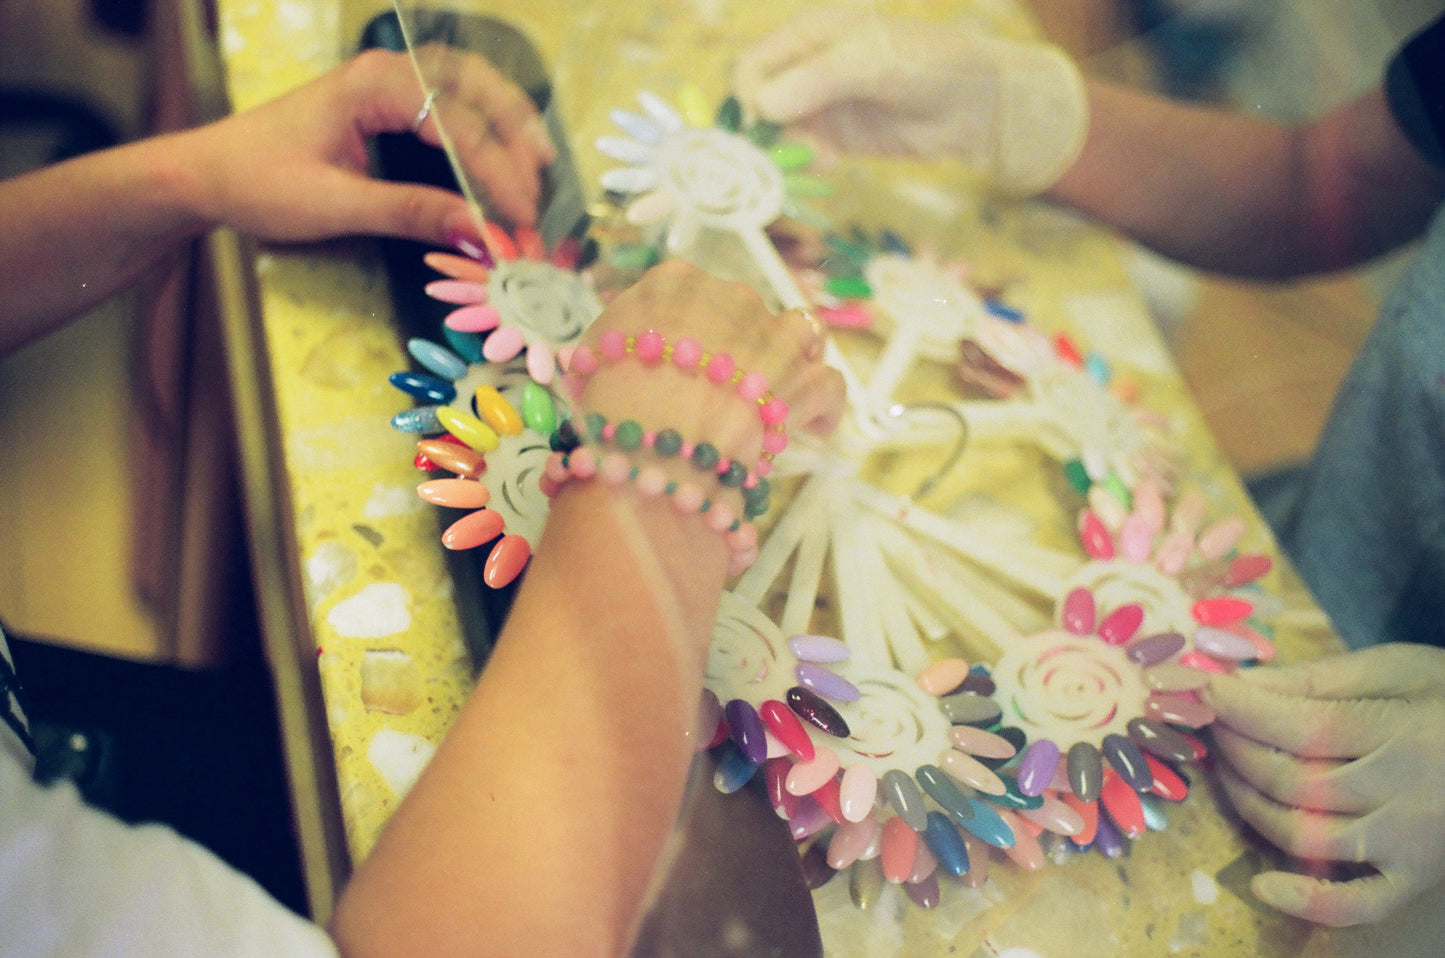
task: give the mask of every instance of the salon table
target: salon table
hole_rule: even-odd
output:
[[[414,439],[391,428],[388,420],[409,403],[386,379],[408,364],[377,245],[360,239],[298,248],[254,247],[222,232],[207,247],[229,360],[260,609],[283,715],[293,794],[313,911],[323,919],[350,867],[362,859],[469,693],[473,670],[433,509],[415,497]],[[855,909],[840,879],[814,893],[828,956],[1034,955],[1049,958],[1116,955],[1255,956],[1402,954],[1433,937],[1414,928],[1427,908],[1382,928],[1329,933],[1275,914],[1249,899],[1248,878],[1267,856],[1224,811],[1201,771],[1195,787],[1164,830],[1145,835],[1125,858],[1084,856],[1031,873],[1000,864],[981,890],[947,889],[938,908]],[[1214,444],[1124,268],[1120,240],[1043,204],[979,199],[962,175],[900,164],[843,173],[896,183],[899,202],[928,209],[909,228],[957,238],[975,284],[999,287],[1041,328],[1067,331],[1131,374],[1145,402],[1168,418],[1187,453],[1187,476],[1214,506],[1248,518],[1247,548],[1277,554],[1266,528]],[[559,0],[492,0],[485,10],[521,28],[556,69],[554,87],[585,183],[596,183],[599,159],[589,149],[609,106],[645,86],[663,92],[691,83],[719,98],[725,89],[726,52],[777,22],[798,4],[689,3],[577,4]],[[235,110],[258,104],[324,71],[353,52],[366,22],[389,6],[372,0],[295,0],[272,4],[216,0],[219,72],[203,73]],[[1278,561],[1265,586],[1278,605],[1274,637],[1282,660],[1298,660],[1336,650],[1338,642],[1285,562]],[[1004,30],[1028,31],[1032,21],[1020,10],[980,3]],[[888,9],[934,15],[962,4],[894,3]]]

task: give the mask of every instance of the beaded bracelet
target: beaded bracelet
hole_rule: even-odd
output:
[[[600,453],[584,447],[568,452],[554,451],[548,458],[539,481],[542,492],[551,498],[569,481],[586,481],[598,478],[610,486],[617,487],[630,481],[639,493],[647,498],[666,496],[679,515],[698,514],[709,527],[722,535],[729,551],[728,575],[737,575],[749,567],[758,555],[758,534],[755,526],[749,521],[736,515],[729,506],[708,499],[696,483],[671,481],[658,466],[638,466],[621,452]]]
[[[577,346],[568,357],[563,383],[573,400],[580,398],[587,379],[599,368],[603,359],[615,361],[634,355],[646,365],[670,362],[683,372],[701,371],[715,384],[733,386],[743,400],[756,403],[764,429],[763,451],[753,471],[761,479],[770,473],[773,459],[787,447],[786,421],[788,410],[786,402],[773,396],[762,373],[742,371],[727,352],[707,352],[697,340],[685,336],[672,343],[653,329],[631,336],[609,329],[600,336],[595,351],[587,346]]]
[[[687,443],[676,430],[669,428],[656,431],[646,430],[635,420],[624,420],[618,423],[609,423],[600,413],[588,413],[583,419],[587,436],[594,443],[614,444],[619,450],[630,453],[644,448],[664,459],[678,457],[687,461],[699,470],[714,477],[723,488],[739,489],[744,499],[743,519],[752,520],[764,515],[770,506],[770,483],[744,467],[740,462],[723,457],[715,446],[707,442]],[[553,451],[571,452],[585,441],[570,418],[562,421],[549,440]]]

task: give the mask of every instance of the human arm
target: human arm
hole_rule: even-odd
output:
[[[720,536],[695,515],[682,515],[668,503],[596,481],[563,486],[495,650],[452,729],[341,897],[332,928],[346,955],[551,954],[617,954],[623,952],[642,915],[647,887],[677,815],[692,753],[702,672],[728,555]],[[794,313],[773,319],[755,294],[676,261],[660,266],[610,304],[591,331],[658,329],[670,338],[689,335],[767,376],[775,394],[789,402],[793,431],[810,421],[837,422],[842,384],[821,362],[821,341]],[[724,453],[750,461],[762,447],[757,411],[696,375],[621,360],[603,365],[588,381],[581,403],[615,421],[625,417],[718,442]]]
[[[44,333],[131,284],[180,243],[222,224],[270,241],[307,241],[348,234],[396,235],[444,245],[462,237],[478,241],[478,226],[462,196],[443,189],[381,182],[367,176],[367,139],[376,133],[409,131],[425,97],[409,59],[401,54],[372,50],[274,101],[205,126],[93,153],[0,184],[0,355]],[[472,57],[452,90],[438,102],[464,131],[469,117],[485,117],[496,137],[468,136],[466,157],[502,213],[519,222],[532,222],[540,189],[539,168],[552,158],[551,148],[525,95],[479,58]],[[428,143],[439,143],[435,119],[428,117],[417,132]]]
[[[884,18],[865,26],[844,11],[816,10],[804,13],[742,54],[735,73],[738,92],[765,119],[794,124],[839,149],[901,155],[957,157],[1012,192],[1043,192],[1175,259],[1200,267],[1240,275],[1277,278],[1351,266],[1415,237],[1445,195],[1445,173],[1427,164],[1399,130],[1379,90],[1309,123],[1292,128],[1221,109],[1176,103],[1146,92],[1083,77],[1061,52],[1047,44],[990,38],[973,25]]]
[[[1265,667],[1213,679],[1204,697],[1219,715],[1212,728],[1219,779],[1237,812],[1270,841],[1302,864],[1301,872],[1271,871],[1255,876],[1251,884],[1258,898],[1285,912],[1331,926],[1381,921],[1406,901],[1445,878],[1445,815],[1439,803],[1438,786],[1445,774],[1445,746],[1437,730],[1445,719],[1445,649],[1392,643],[1326,659],[1279,668]],[[1331,876],[1338,868],[1366,867],[1363,876]]]

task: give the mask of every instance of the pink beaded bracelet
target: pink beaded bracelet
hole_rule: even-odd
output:
[[[733,386],[744,401],[756,404],[764,430],[763,451],[752,472],[761,479],[770,473],[773,459],[787,447],[786,419],[789,411],[786,402],[773,396],[762,373],[740,370],[727,352],[709,352],[695,339],[683,337],[674,342],[667,341],[663,335],[653,330],[630,336],[616,330],[609,330],[600,336],[595,351],[587,346],[577,346],[567,358],[563,385],[573,400],[579,399],[589,377],[599,368],[603,360],[616,361],[634,355],[647,366],[669,362],[682,371],[701,371],[711,381],[719,385]]]
[[[679,515],[699,514],[710,528],[722,535],[729,552],[728,575],[736,575],[747,569],[758,556],[758,533],[753,523],[740,517],[727,505],[707,498],[701,486],[691,482],[670,480],[660,467],[649,465],[639,467],[621,452],[602,452],[586,447],[581,447],[569,453],[555,452],[548,457],[539,481],[541,491],[550,499],[569,481],[600,479],[611,487],[619,487],[628,482],[645,498],[666,496]]]

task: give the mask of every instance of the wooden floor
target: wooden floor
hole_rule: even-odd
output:
[[[152,657],[160,652],[154,624],[128,584],[127,557],[131,518],[126,480],[130,467],[123,425],[129,409],[125,307],[118,303],[0,364],[0,616],[18,631],[133,657]],[[1171,319],[1179,363],[1230,460],[1246,475],[1264,473],[1308,458],[1334,390],[1374,314],[1373,285],[1354,275],[1287,287],[1259,287],[1182,275],[1176,277],[1187,307]],[[88,89],[126,124],[136,123],[145,49],[94,32],[82,22],[83,0],[13,0],[0,6],[0,84],[28,78]],[[1055,15],[1054,25],[1083,45],[1107,42],[1112,32],[1091,14]],[[0,157],[15,142],[0,131]],[[1078,0],[1081,10],[1113,1]]]

